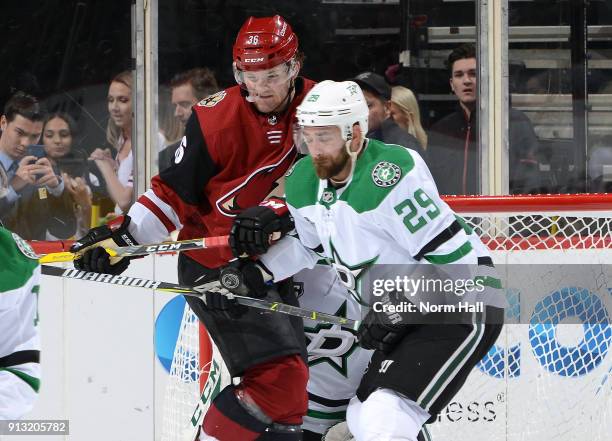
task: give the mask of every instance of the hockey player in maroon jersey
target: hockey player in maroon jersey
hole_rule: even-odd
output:
[[[292,140],[292,124],[296,107],[314,83],[298,76],[301,64],[297,37],[284,19],[277,17],[249,18],[240,29],[233,49],[234,73],[238,84],[202,100],[194,108],[172,166],[153,178],[151,189],[142,194],[126,215],[105,226],[94,229],[76,243],[73,251],[84,251],[83,257],[74,263],[78,268],[90,271],[119,274],[127,268],[130,260],[111,258],[101,246],[161,242],[174,230],[180,229],[179,240],[228,234],[234,219],[243,209],[256,206],[271,192],[294,161],[297,153]],[[216,398],[204,419],[201,439],[226,441],[277,440],[302,440],[300,425],[307,408],[306,388],[308,372],[305,362],[305,341],[301,320],[281,314],[261,314],[256,310],[239,306],[218,293],[208,292],[204,301],[192,298],[187,299],[217,345],[232,376],[242,376],[241,384],[225,388]],[[194,286],[217,280],[221,269],[233,257],[231,250],[187,251],[179,255],[179,283]],[[234,262],[253,288],[251,295],[297,304],[291,280],[278,284],[273,292],[266,283],[271,277],[260,264],[246,260]],[[287,232],[293,228],[290,217],[284,216],[282,204],[270,204],[275,210],[252,208],[249,212],[273,221],[275,231]],[[254,220],[248,217],[239,219],[246,225]]]

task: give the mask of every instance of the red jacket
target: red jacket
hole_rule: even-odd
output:
[[[229,233],[234,216],[244,209],[258,204],[275,188],[276,182],[292,165],[297,155],[292,136],[292,126],[296,108],[315,83],[310,80],[299,78],[296,82],[296,95],[287,111],[279,115],[261,114],[245,98],[239,86],[235,86],[204,99],[193,108],[193,113],[187,124],[184,139],[176,153],[173,165],[152,179],[152,189],[156,196],[172,208],[183,225],[178,239],[184,239],[224,235]],[[233,257],[229,248],[186,252],[190,257],[209,268],[220,267]],[[145,194],[137,200],[154,213],[170,232],[176,228],[170,220]]]

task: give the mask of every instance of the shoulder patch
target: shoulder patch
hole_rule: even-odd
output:
[[[11,233],[12,236],[20,252],[25,256],[30,259],[37,260],[41,257],[35,253],[28,243],[24,240],[18,235],[14,233]]]
[[[390,187],[396,184],[400,179],[402,175],[401,168],[397,165],[391,162],[385,161],[380,161],[373,169],[371,175],[373,181],[377,186],[382,187]]]
[[[227,94],[225,90],[222,90],[201,100],[197,105],[203,107],[212,107],[216,106],[219,102],[223,100]]]

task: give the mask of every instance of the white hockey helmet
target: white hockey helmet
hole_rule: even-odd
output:
[[[355,82],[351,81],[338,82],[327,80],[317,84],[311,89],[297,108],[296,116],[300,127],[315,126],[336,126],[340,128],[342,138],[349,142],[352,137],[352,128],[355,123],[359,123],[363,136],[368,132],[368,107],[361,89]]]

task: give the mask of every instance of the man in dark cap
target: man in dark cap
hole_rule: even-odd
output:
[[[411,149],[423,154],[421,147],[416,138],[397,125],[390,116],[390,103],[392,90],[390,86],[381,75],[371,72],[363,72],[351,80],[355,82],[362,88],[369,110],[368,129],[366,137],[372,139],[376,139],[388,144],[397,144]]]

